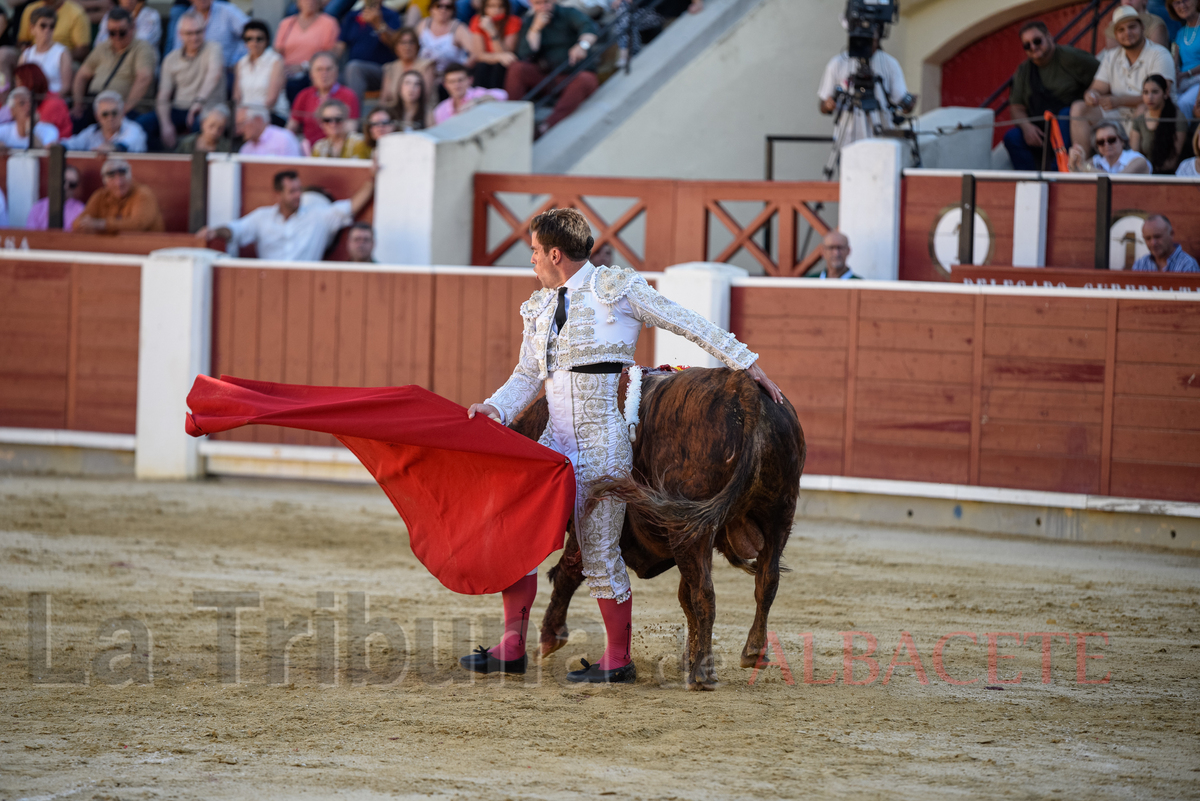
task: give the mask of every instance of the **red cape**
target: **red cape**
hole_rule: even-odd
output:
[[[188,396],[187,434],[201,436],[252,424],[266,424],[329,433],[350,449],[375,478],[406,523],[413,552],[425,567],[450,590],[468,594],[496,593],[508,588],[563,545],[565,530],[575,502],[575,477],[569,459],[481,415],[469,421],[465,408],[420,387],[372,388],[315,387],[245,380],[222,375],[220,380],[200,375]]]

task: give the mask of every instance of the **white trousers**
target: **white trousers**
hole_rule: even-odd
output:
[[[580,546],[584,575],[592,597],[625,601],[630,597],[630,585],[619,542],[624,521],[625,503],[605,498],[597,502],[589,514],[583,515],[584,502],[592,486],[602,478],[628,476],[632,463],[632,450],[625,421],[619,410],[617,395],[620,374],[591,374],[553,370],[545,382],[550,421],[538,442],[566,456],[573,464],[577,486],[575,510],[576,534]]]

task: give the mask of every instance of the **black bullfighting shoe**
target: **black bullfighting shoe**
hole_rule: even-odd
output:
[[[579,683],[636,683],[636,667],[632,661],[623,666],[609,670],[602,669],[595,663],[590,663],[586,659],[582,659],[583,670],[574,671],[567,674],[567,681]]]
[[[475,651],[468,655],[461,657],[459,661],[462,667],[473,672],[485,674],[496,673],[525,674],[527,669],[527,657],[524,653],[516,660],[502,660],[492,655],[488,649],[482,646],[478,646]]]

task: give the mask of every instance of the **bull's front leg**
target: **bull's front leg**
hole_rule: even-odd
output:
[[[691,547],[688,553],[676,554],[676,559],[681,575],[679,598],[688,622],[687,650],[684,667],[686,687],[691,690],[715,690],[717,677],[712,649],[712,633],[715,617],[715,594],[712,583],[712,573],[711,546],[696,545]]]
[[[583,580],[581,555],[573,528],[569,531],[567,542],[560,560],[547,574],[552,587],[551,597],[542,622],[540,637],[540,655],[544,657],[563,647],[568,642],[569,632],[566,622],[568,608],[574,593]]]

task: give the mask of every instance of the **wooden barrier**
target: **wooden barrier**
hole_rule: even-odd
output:
[[[1186,273],[1137,272],[1130,270],[1091,270],[1036,268],[1021,268],[1005,266],[966,267],[960,265],[953,268],[952,277],[957,283],[997,286],[1016,286],[1103,289],[1134,291],[1167,291],[1200,292],[1200,274]]]
[[[1191,501],[1200,501],[1200,378],[1200,302],[1113,297],[1107,292],[1092,298],[1059,293],[1007,295],[989,290],[908,292],[857,288],[759,285],[751,278],[734,284],[731,328],[761,356],[763,366],[795,404],[809,441],[808,473]]]
[[[292,163],[248,161],[241,162],[242,177],[241,214],[246,214],[259,207],[273,205],[278,201],[273,186],[274,175],[283,170],[293,170],[297,172],[304,187],[320,187],[338,200],[350,198],[370,176],[370,162],[357,160],[309,159]],[[372,220],[373,204],[368,204],[367,208],[355,219],[367,222]]]
[[[905,280],[934,281],[957,281],[935,261],[933,249],[934,230],[942,215],[959,207],[962,196],[962,176],[905,174],[901,216],[900,279]],[[1095,265],[1096,183],[1090,180],[1057,179],[1049,182],[1046,264],[1054,268],[1093,269]],[[1189,253],[1200,253],[1200,184],[1163,177],[1160,182],[1142,181],[1114,181],[1112,185],[1112,219],[1163,213],[1172,220],[1177,239]],[[1013,264],[1013,215],[1017,178],[991,178],[987,172],[977,172],[976,209],[985,222],[991,238],[991,247],[983,262],[984,266]],[[1031,173],[1028,180],[1037,180]]]
[[[26,427],[134,434],[136,414],[140,280],[140,265],[7,260],[0,261],[0,333],[5,345],[0,350],[0,427]]]
[[[187,233],[191,182],[191,156],[170,154],[143,154],[123,153],[117,155],[130,163],[134,182],[147,186],[157,199],[167,233]],[[106,155],[88,152],[69,152],[67,156],[67,164],[80,170],[82,191],[80,198],[85,202],[102,185],[100,171]],[[48,186],[48,158],[43,156],[40,160],[40,181],[44,197]]]
[[[476,173],[472,264],[484,266],[495,264],[518,241],[529,243],[528,227],[533,216],[548,209],[569,207],[581,210],[595,230],[595,248],[611,243],[619,262],[639,270],[659,271],[670,265],[694,261],[727,261],[744,248],[770,276],[800,276],[818,261],[820,240],[831,227],[819,214],[815,204],[838,201],[838,184],[822,182],[690,181]],[[631,198],[632,204],[611,222],[603,217],[588,198]],[[515,213],[499,193],[521,193],[533,196],[549,196],[526,215]],[[737,221],[723,203],[760,201],[764,207],[745,226]],[[641,255],[622,235],[640,217],[644,217],[645,240]],[[710,239],[710,224],[715,220],[721,224],[733,239],[718,252]],[[799,252],[801,219],[814,231],[804,253]],[[488,229],[493,212],[509,228],[496,237]]]
[[[21,229],[0,229],[0,247],[10,250],[30,250],[75,251],[87,253],[105,253],[135,255],[147,255],[155,250],[184,247],[202,247],[194,236],[184,233],[138,233],[124,232],[110,235],[88,234],[58,231],[32,231]]]
[[[521,336],[519,306],[539,284],[532,276],[488,275],[488,271],[372,271],[257,268],[239,265],[215,268],[212,375],[228,374],[251,379],[331,386],[392,386],[417,384],[463,405],[483,400],[503,384],[516,364]],[[215,436],[219,439],[309,445],[334,444],[328,435],[256,425]],[[650,364],[654,337],[642,336],[637,354],[639,363]]]

